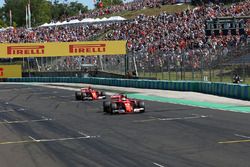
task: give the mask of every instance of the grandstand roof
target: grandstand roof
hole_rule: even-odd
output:
[[[41,27],[59,26],[73,24],[77,24],[92,23],[108,22],[118,21],[122,21],[126,20],[126,19],[120,16],[112,16],[114,17],[106,18],[105,17],[101,19],[99,18],[94,19],[92,18],[86,18],[82,20],[74,19],[74,20],[59,22],[59,21],[55,23],[54,22],[48,23],[46,23],[40,26]]]

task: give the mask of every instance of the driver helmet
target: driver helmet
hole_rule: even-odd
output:
[[[124,97],[123,96],[122,101],[126,101],[126,98]]]
[[[123,94],[121,94],[121,98],[127,98],[127,96]]]

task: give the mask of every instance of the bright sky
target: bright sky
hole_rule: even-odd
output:
[[[94,5],[93,0],[76,0],[79,2],[85,4],[83,5],[87,5],[89,9],[93,9],[94,7]],[[4,0],[0,0],[0,6],[3,6]],[[75,0],[66,0],[69,2],[73,1],[77,1]],[[123,1],[126,2],[133,1],[131,0],[125,0],[127,1]],[[59,0],[60,2],[64,2],[64,0]]]

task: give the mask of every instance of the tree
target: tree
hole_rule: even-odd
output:
[[[2,19],[0,19],[0,28],[5,27],[6,27],[6,25]]]
[[[55,20],[59,20],[65,13],[66,9],[66,5],[61,3],[60,4],[58,0],[55,0],[52,6],[52,12],[53,10],[52,15],[52,19]]]
[[[32,26],[38,26],[46,22],[50,22],[52,19],[57,20],[61,19],[64,16],[68,17],[78,15],[80,12],[83,13],[88,11],[88,8],[81,3],[78,3],[77,1],[67,4],[63,3],[59,3],[59,0],[54,0],[53,4],[50,0],[5,0],[5,4],[4,5],[0,10],[0,18],[5,24],[9,24],[9,12],[11,9],[12,13],[13,22],[16,22],[17,26],[25,26],[26,22],[26,12],[25,8],[30,1],[31,10],[31,14]]]
[[[103,8],[114,5],[118,5],[123,3],[123,0],[97,0],[95,6],[97,8]]]
[[[81,3],[75,2],[71,2],[66,9],[68,16],[74,16],[79,14],[80,13],[86,13],[88,10],[87,6],[83,6],[83,4]]]
[[[88,11],[88,7],[83,5],[82,3],[78,3],[77,1],[69,3],[70,4],[61,3],[60,4],[58,0],[55,0],[52,7],[52,19],[56,20],[60,20],[63,16],[68,17],[75,16],[79,14],[80,13],[86,13]]]
[[[51,2],[46,0],[30,0],[31,10],[32,25],[34,26],[50,21],[51,17]],[[8,14],[10,9],[12,12],[13,21],[15,21],[18,26],[24,26],[26,23],[26,12],[25,8],[29,2],[29,0],[5,0],[5,3],[3,7],[3,11],[5,12],[5,16],[9,21],[9,16]]]
[[[4,8],[0,8],[0,28],[8,26],[6,24],[7,21],[5,20],[7,20],[6,15],[3,9]]]
[[[50,1],[44,0],[31,0],[31,11],[32,23],[35,27],[36,26],[40,25],[46,22],[50,22],[51,20],[51,14],[52,10],[51,12],[52,5]]]

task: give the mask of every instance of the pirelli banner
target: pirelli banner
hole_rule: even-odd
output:
[[[126,41],[93,41],[89,42],[65,42],[35,43],[30,43],[8,44],[0,44],[0,58],[12,58],[33,57],[43,57],[66,56],[80,56],[103,55],[122,55],[126,54]]]
[[[21,65],[0,65],[0,78],[21,78],[22,76],[22,72]]]

